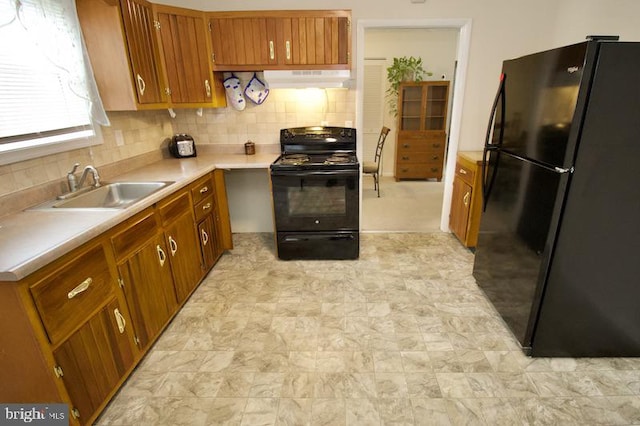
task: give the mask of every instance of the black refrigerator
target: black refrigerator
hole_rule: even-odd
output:
[[[483,210],[473,272],[475,279],[520,343],[526,354],[533,356],[570,356],[575,357],[640,356],[640,43],[593,39],[581,43],[505,61],[487,132],[483,165]]]

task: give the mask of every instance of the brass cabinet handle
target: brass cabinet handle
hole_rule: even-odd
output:
[[[212,206],[212,204],[210,203],[206,203],[206,204],[202,206],[202,210],[205,211],[211,208]]]
[[[144,93],[146,89],[146,85],[143,78],[139,75],[141,74],[136,74],[136,78],[138,83],[138,89],[141,96],[144,96]]]
[[[118,308],[114,308],[114,314],[118,327],[118,329],[121,334],[125,332],[126,323],[125,319],[121,313],[120,312]]]
[[[470,196],[470,192],[466,192],[463,198],[463,203],[466,207],[468,205]]]
[[[274,43],[271,39],[269,42],[269,46],[270,58],[272,60],[274,60],[275,56],[274,47]]]
[[[439,156],[438,155],[434,155],[432,158],[432,160],[438,160],[439,158]]]
[[[432,147],[437,148],[438,148],[442,145],[439,143],[434,143],[433,142]]]
[[[91,277],[89,277],[83,281],[77,286],[68,293],[68,299],[71,299],[87,290],[89,288],[93,281]]]
[[[208,192],[209,191],[208,186],[205,186],[203,187],[199,190],[200,194],[203,194]]]
[[[205,229],[201,230],[202,238],[203,245],[205,246],[207,245],[209,241],[209,237],[205,230],[203,230]]]
[[[173,238],[172,236],[169,236],[169,241],[170,249],[172,256],[175,256],[176,253],[178,248],[177,243]]]
[[[291,53],[290,42],[288,39],[285,44],[286,48],[286,59],[289,60],[291,59]]]
[[[409,148],[410,146],[410,144],[403,144],[404,149],[405,148]]]
[[[211,87],[208,79],[204,81],[204,84],[206,92],[206,97],[211,97]]]
[[[467,174],[467,171],[465,169],[461,168],[460,167],[459,172],[460,174],[465,175]]]
[[[409,160],[409,157],[408,156],[404,156],[403,155],[402,160]]]
[[[159,260],[160,265],[162,268],[166,260],[166,255],[165,253],[160,246],[161,245],[157,245],[156,248]]]

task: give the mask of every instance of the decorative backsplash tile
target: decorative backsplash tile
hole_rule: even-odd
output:
[[[270,151],[279,144],[279,132],[281,128],[324,124],[344,127],[346,121],[355,122],[355,91],[343,89],[279,89],[271,91],[265,102],[260,105],[248,104],[245,110],[239,111],[232,108],[203,109],[200,116],[197,109],[175,109],[176,118],[172,119],[167,110],[132,112],[108,112],[112,126],[101,128],[103,144],[7,165],[0,166],[0,216],[18,211],[54,196],[64,190],[66,174],[76,162],[83,165],[91,164],[98,168],[105,180],[116,175],[119,171],[141,166],[162,158],[161,147],[164,139],[175,133],[187,133],[193,136],[199,146],[220,145],[223,151],[234,152],[233,145],[239,145],[238,152],[242,152],[240,146],[249,140],[255,142],[257,152]]]

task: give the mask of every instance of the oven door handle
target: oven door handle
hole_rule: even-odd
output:
[[[288,236],[283,239],[284,242],[298,242],[312,240],[324,239],[324,240],[328,239],[333,240],[353,240],[356,238],[352,233],[347,235],[311,235],[303,237],[298,237]]]
[[[284,171],[273,171],[272,169],[271,176],[289,176],[298,177],[321,176],[357,176],[360,172],[357,170],[346,170],[340,171],[336,170],[328,171],[292,171],[288,172]]]

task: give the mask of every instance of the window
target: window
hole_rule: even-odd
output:
[[[108,120],[100,102],[89,64],[84,60],[85,56],[74,0],[0,0],[0,165],[100,143],[94,122],[108,126]]]

